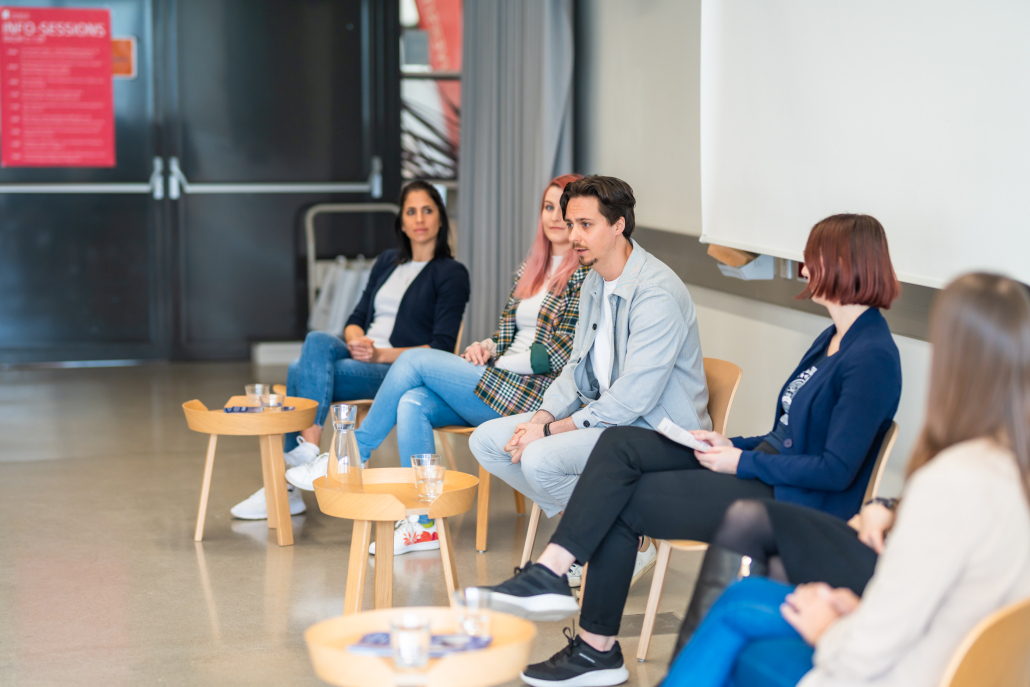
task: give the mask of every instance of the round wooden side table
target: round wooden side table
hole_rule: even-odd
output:
[[[453,609],[438,607],[419,607],[365,612],[334,618],[315,624],[305,631],[305,638],[316,675],[325,682],[342,687],[424,686],[429,687],[488,687],[516,679],[527,664],[536,629],[532,622],[505,613],[491,612],[491,644],[486,649],[455,653],[439,659],[431,659],[425,668],[418,670],[397,669],[391,657],[360,656],[346,649],[366,634],[376,632],[389,632],[391,619],[403,612],[414,612],[430,618],[432,634],[450,634],[456,632],[456,622]]]
[[[344,614],[359,613],[361,609],[372,523],[376,524],[375,573],[375,609],[391,608],[392,601],[394,525],[396,521],[412,515],[425,515],[436,520],[446,585],[449,594],[459,588],[452,540],[447,518],[469,511],[476,496],[478,479],[472,475],[445,469],[444,492],[430,503],[420,501],[414,483],[414,470],[410,468],[379,468],[362,470],[363,487],[358,490],[348,487],[331,474],[314,479],[314,488],[320,509],[325,515],[354,520],[346,585]]]
[[[182,404],[189,429],[210,435],[194,541],[202,540],[215,453],[218,435],[257,436],[259,442],[269,528],[276,529],[278,545],[284,546],[293,544],[292,524],[290,518],[283,454],[283,435],[290,432],[301,431],[313,425],[318,405],[317,401],[295,397],[286,397],[284,405],[295,410],[275,413],[227,413],[222,409],[211,411],[199,400],[192,400]],[[224,407],[253,406],[246,396],[232,396]]]

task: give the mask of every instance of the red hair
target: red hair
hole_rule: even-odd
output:
[[[844,305],[857,304],[886,309],[900,295],[901,287],[892,266],[885,232],[879,221],[869,215],[842,214],[829,217],[816,224],[811,231],[804,252],[805,265],[809,273],[809,281],[804,290],[797,298],[802,299],[814,296]]]
[[[538,216],[538,226],[535,238],[525,262],[522,274],[514,291],[514,297],[520,299],[531,297],[539,291],[546,284],[547,289],[556,295],[561,294],[571,276],[579,266],[578,258],[572,250],[568,251],[548,281],[547,276],[550,267],[552,252],[552,244],[545,234],[542,218]],[[566,174],[555,178],[546,186],[541,200],[540,211],[542,213],[548,190],[553,186],[564,192],[566,185],[581,178],[579,174]]]

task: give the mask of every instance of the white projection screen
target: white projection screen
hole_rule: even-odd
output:
[[[701,177],[703,241],[799,260],[811,225],[823,217],[842,212],[868,213],[885,225],[896,271],[901,281],[937,287],[966,270],[993,270],[1030,282],[1030,0],[703,0],[701,22]]]

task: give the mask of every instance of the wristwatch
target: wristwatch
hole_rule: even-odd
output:
[[[883,506],[889,510],[895,511],[900,499],[894,498],[874,497],[863,504],[863,507],[874,504],[878,504]]]
[[[544,437],[548,437],[551,436],[550,429],[550,422],[546,423],[545,423],[543,427],[543,431]]]

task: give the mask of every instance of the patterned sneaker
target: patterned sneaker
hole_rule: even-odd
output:
[[[574,563],[567,574],[569,586],[572,588],[577,588],[581,586],[582,582],[583,566]]]
[[[436,550],[440,548],[438,533],[434,519],[425,524],[419,523],[419,516],[410,516],[395,523],[394,540],[394,555],[399,555],[414,551]],[[376,545],[374,541],[369,547],[369,554],[374,555]]]
[[[572,594],[565,575],[559,576],[544,566],[536,563],[531,563],[520,569],[516,568],[514,577],[498,585],[485,588],[491,591],[491,606],[493,610],[510,613],[533,621],[546,621],[563,620],[579,612],[579,606]]]
[[[574,636],[572,630],[565,628],[564,632],[569,644],[546,661],[528,666],[521,675],[522,681],[534,687],[609,687],[621,684],[628,680],[629,674],[625,666],[620,646],[617,641],[611,650],[604,652],[599,651],[584,642],[578,635]]]
[[[631,582],[631,586],[635,585],[640,578],[655,566],[657,551],[653,538],[645,551],[637,551],[633,576]]]

